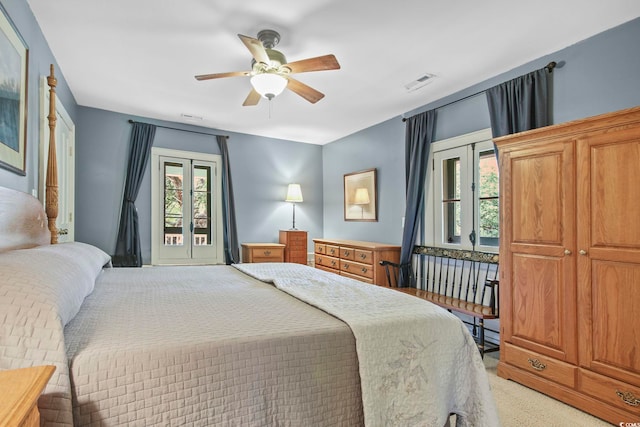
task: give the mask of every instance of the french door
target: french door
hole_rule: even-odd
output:
[[[223,254],[219,167],[219,156],[208,154],[154,148],[152,152],[153,163],[152,184],[152,264],[215,264],[223,262]]]

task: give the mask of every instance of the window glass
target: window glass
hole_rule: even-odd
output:
[[[212,238],[211,215],[211,167],[198,165],[193,169],[193,203],[194,245],[207,245],[211,244]]]
[[[443,181],[443,198],[442,202],[443,206],[443,218],[444,222],[443,227],[445,234],[446,241],[449,243],[459,243],[461,234],[461,212],[460,163],[460,158],[452,158],[443,160],[443,175],[442,173]]]
[[[499,193],[498,170],[497,160],[493,150],[480,151],[478,164],[479,176],[479,228],[480,245],[497,246],[499,234]]]
[[[184,173],[182,164],[166,162],[164,166],[164,245],[183,245],[183,221],[184,217],[183,202],[183,179]]]

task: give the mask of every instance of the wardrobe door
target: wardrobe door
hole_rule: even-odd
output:
[[[579,351],[580,365],[596,372],[640,387],[640,271],[640,125],[635,127],[620,128],[578,141],[577,149],[578,163],[578,280],[578,317],[580,337]],[[636,407],[640,402],[637,395]],[[607,393],[617,393],[610,389]]]
[[[500,287],[501,327],[502,339],[508,343],[568,362],[577,363],[575,279],[575,148],[573,140],[565,140],[510,147],[500,152],[501,196],[501,217],[503,233],[501,237],[501,283]]]

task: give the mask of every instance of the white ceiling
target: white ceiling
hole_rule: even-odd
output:
[[[318,144],[327,143],[407,112],[639,16],[640,0],[539,0],[535,2],[512,0],[315,0],[92,0],[27,0],[79,105],[174,122],[183,122],[216,129]],[[288,90],[269,103],[265,98],[256,107],[241,107],[251,87],[247,76],[197,82],[193,75],[250,69],[251,55],[236,34],[254,36],[265,27],[281,33],[280,49],[289,62],[334,53],[342,69],[300,74],[295,77],[327,95],[314,105]],[[427,72],[438,76],[424,87],[409,93],[404,86]],[[203,117],[195,122],[183,119],[182,114]]]

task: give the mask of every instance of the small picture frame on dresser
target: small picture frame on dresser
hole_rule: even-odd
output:
[[[344,175],[344,217],[345,221],[377,221],[377,187],[376,168],[350,173]]]

